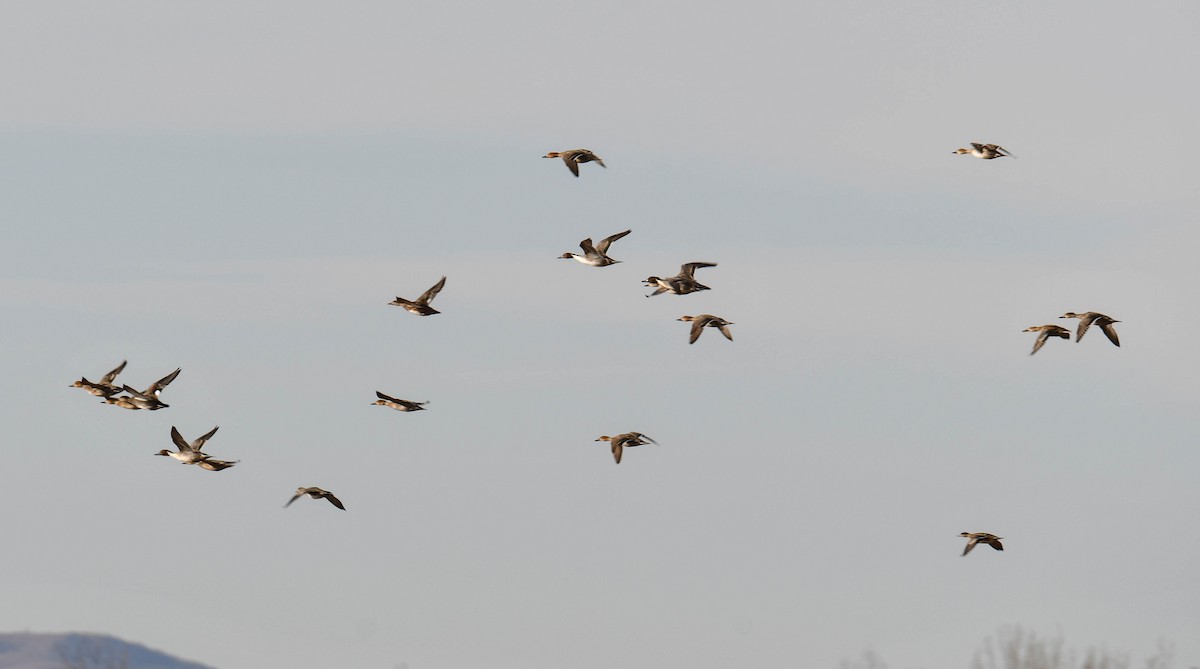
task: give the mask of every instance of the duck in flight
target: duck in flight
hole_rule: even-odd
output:
[[[376,394],[379,399],[371,404],[375,405],[385,406],[404,412],[424,410],[424,405],[429,402],[416,402],[392,397],[376,390]]]
[[[968,155],[987,160],[1003,157],[1015,157],[1005,149],[995,144],[983,144],[971,142],[972,149],[960,148],[952,153],[962,155]]]
[[[426,316],[441,313],[437,310],[432,308],[429,303],[441,291],[445,284],[446,277],[442,277],[435,285],[430,288],[417,299],[412,301],[397,296],[395,300],[389,303],[391,305],[400,306],[412,313],[422,316]]]
[[[581,241],[580,246],[583,251],[583,255],[570,252],[563,253],[559,259],[574,259],[585,264],[596,267],[609,266],[621,262],[608,256],[607,251],[612,243],[631,233],[631,230],[626,230],[603,239],[594,246],[590,237]]]
[[[174,425],[170,432],[173,443],[177,446],[178,452],[163,449],[154,455],[171,457],[185,464],[196,464],[211,457],[201,451],[204,445],[218,430],[219,425],[190,443],[185,440]]]
[[[1063,327],[1049,323],[1048,325],[1032,326],[1022,331],[1025,332],[1040,332],[1034,344],[1030,355],[1037,353],[1047,341],[1049,337],[1058,337],[1070,340],[1070,331]]]
[[[152,411],[170,407],[169,405],[159,400],[156,396],[148,395],[125,384],[122,388],[126,395],[106,398],[104,402],[115,405],[122,408],[133,410],[139,410],[144,409]]]
[[[652,276],[643,281],[647,287],[656,287],[655,291],[645,297],[651,297],[665,292],[680,295],[711,289],[695,280],[694,275],[695,269],[717,266],[717,263],[697,262],[682,264],[680,273],[673,277],[663,278]]]
[[[734,324],[720,317],[709,314],[702,314],[695,316],[691,316],[685,315],[676,320],[692,323],[690,333],[689,344],[694,344],[702,334],[705,327],[717,328],[729,341],[733,341],[732,336],[727,326]]]
[[[327,499],[332,505],[341,510],[345,510],[343,503],[332,493],[317,487],[299,487],[292,498],[284,505],[284,509],[288,507],[295,501],[306,494],[313,499]]]
[[[1119,338],[1113,326],[1114,323],[1120,322],[1098,312],[1087,312],[1080,314],[1072,312],[1067,312],[1059,318],[1076,318],[1080,320],[1077,329],[1075,341],[1078,343],[1093,324],[1097,325],[1114,346],[1120,346]]]
[[[574,149],[565,151],[552,151],[543,156],[545,158],[561,158],[575,177],[579,177],[579,164],[589,162],[596,162],[602,167],[607,168],[602,159],[590,150],[586,149]]]
[[[107,398],[122,392],[122,388],[113,384],[117,375],[125,368],[127,361],[123,360],[116,368],[106,374],[97,382],[90,382],[84,377],[73,383],[70,387],[82,388],[87,392],[98,397]]]
[[[227,461],[214,459],[201,451],[205,443],[218,431],[219,425],[190,443],[186,441],[176,427],[172,426],[171,431],[171,437],[179,452],[173,452],[164,448],[154,455],[171,457],[178,460],[183,464],[195,465],[210,471],[220,471],[234,466],[239,461]]]
[[[612,453],[617,464],[620,464],[624,448],[634,447],[647,444],[657,444],[657,442],[643,434],[635,432],[631,432],[612,436],[605,435],[598,438],[594,441],[606,441],[610,443]]]
[[[974,549],[977,544],[982,543],[989,545],[997,551],[1004,551],[1003,547],[1000,541],[1002,538],[989,533],[979,532],[975,533],[963,532],[958,536],[968,538],[968,541],[961,556],[965,556]]]

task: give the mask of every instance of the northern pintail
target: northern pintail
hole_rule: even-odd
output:
[[[376,394],[379,399],[371,404],[385,406],[404,412],[424,410],[424,405],[429,402],[418,402],[395,398],[387,395],[377,390]]]
[[[590,150],[586,149],[574,149],[565,151],[552,151],[543,156],[545,158],[561,158],[575,177],[579,177],[579,164],[589,162],[596,162],[602,167],[606,168],[602,159]]]
[[[966,556],[977,544],[982,543],[989,545],[997,551],[1004,551],[1003,547],[999,541],[1003,538],[992,534],[980,532],[975,533],[963,532],[958,536],[968,538],[968,541],[961,556]]]
[[[178,460],[184,464],[196,464],[201,461],[211,458],[201,450],[206,442],[215,434],[219,427],[219,425],[189,444],[182,436],[175,426],[172,426],[170,434],[173,442],[178,447],[178,452],[173,452],[164,448],[154,455],[168,456]]]
[[[107,398],[119,393],[122,391],[121,387],[114,385],[113,382],[118,374],[125,368],[127,361],[123,360],[116,368],[106,374],[97,382],[90,382],[84,377],[73,383],[70,387],[82,388],[87,392],[98,397]]]
[[[631,230],[626,230],[603,239],[594,246],[590,237],[581,242],[580,246],[585,254],[581,255],[570,252],[564,252],[559,259],[574,259],[585,264],[597,267],[607,266],[621,262],[608,256],[607,251],[612,243],[631,233]]]
[[[643,434],[635,432],[631,432],[609,437],[606,435],[599,437],[594,441],[606,441],[610,443],[612,453],[617,464],[620,464],[624,448],[633,447],[648,444],[657,444],[657,442]]]
[[[428,303],[441,291],[445,284],[446,278],[443,276],[436,284],[426,291],[418,298],[414,302],[397,296],[395,300],[389,303],[391,305],[400,306],[412,313],[422,316],[426,316],[441,313],[433,308]]]
[[[1049,337],[1059,337],[1070,340],[1070,331],[1060,326],[1052,324],[1037,326],[1030,326],[1021,332],[1040,332],[1034,344],[1030,355],[1037,353],[1045,343]]]
[[[106,398],[105,402],[111,404],[127,409],[136,410],[146,409],[151,411],[169,407],[170,406],[160,400],[155,396],[146,394],[125,384],[122,388],[126,395]]]
[[[326,499],[333,505],[339,509],[346,510],[341,501],[332,493],[317,487],[299,487],[293,496],[284,506],[285,509],[302,496],[307,495],[313,499]]]
[[[960,148],[952,153],[961,155],[968,154],[978,158],[988,160],[1000,157],[1015,157],[1005,149],[995,144],[983,144],[971,142],[972,149]]]
[[[648,286],[657,286],[656,290],[645,297],[651,297],[666,292],[681,295],[711,289],[695,280],[694,273],[697,268],[716,267],[717,263],[693,262],[682,265],[680,273],[673,277],[665,278],[650,276],[643,282]]]
[[[683,316],[676,320],[693,323],[691,324],[689,344],[694,344],[701,335],[705,327],[710,327],[717,328],[728,340],[733,341],[732,336],[727,326],[734,324],[722,318],[709,314],[702,314],[695,316]]]
[[[1100,328],[1111,342],[1116,346],[1120,346],[1119,338],[1113,326],[1114,323],[1120,322],[1098,312],[1087,312],[1080,314],[1072,312],[1068,312],[1059,317],[1062,318],[1076,318],[1080,319],[1076,334],[1076,342],[1080,341],[1091,325],[1095,324]]]
[[[144,390],[139,391],[126,384],[122,386],[122,390],[128,395],[117,397],[108,397],[104,401],[122,408],[134,410],[144,409],[149,410],[157,410],[170,406],[159,399],[161,391],[179,375],[181,369],[177,368],[173,372],[153,383]]]

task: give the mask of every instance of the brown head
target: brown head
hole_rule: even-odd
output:
[[[153,455],[162,456],[170,456],[172,452],[168,450],[163,449]]]
[[[561,152],[551,151],[546,154],[543,158],[558,158],[562,156]]]

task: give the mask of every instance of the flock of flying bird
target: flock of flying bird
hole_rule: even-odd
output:
[[[126,384],[117,386],[114,379],[125,369],[127,361],[122,361],[118,366],[106,374],[98,382],[93,382],[84,377],[69,386],[82,389],[92,395],[100,397],[108,404],[131,410],[148,410],[153,411],[170,407],[160,399],[161,391],[181,373],[180,367],[140,392]],[[219,425],[189,443],[173,425],[169,434],[178,451],[163,449],[153,455],[171,457],[186,465],[194,465],[209,471],[220,471],[231,467],[241,461],[219,460],[201,450],[218,430]],[[333,494],[318,487],[299,487],[285,508],[305,493],[314,499],[325,498],[338,508],[344,510],[344,506]]]
[[[101,398],[107,403],[130,410],[156,410],[169,407],[160,398],[162,390],[178,376],[181,370],[177,369],[140,391],[126,384],[116,385],[115,380],[127,363],[123,362],[95,383],[83,377],[71,385]],[[183,464],[194,465],[210,471],[220,471],[233,466],[239,461],[217,460],[201,450],[217,431],[218,426],[189,443],[173,425],[170,434],[177,451],[160,450],[156,455],[174,458]],[[718,266],[709,262],[690,262],[682,265],[678,274],[668,277],[649,276],[643,283],[654,289],[646,298],[662,294],[686,295],[711,289],[694,278],[696,270]],[[582,253],[564,252],[559,259],[572,259],[593,267],[606,267],[622,262],[607,255],[612,244],[630,234],[633,230],[624,230],[594,243],[590,237],[579,242]],[[1059,318],[1079,318],[1075,342],[1080,341],[1092,324],[1097,325],[1114,345],[1121,346],[1113,324],[1120,322],[1102,313],[1088,311],[1083,313],[1068,312]],[[689,344],[694,344],[707,327],[716,328],[727,340],[734,340],[728,327],[733,322],[711,314],[700,314],[695,316],[685,315],[677,320],[690,323]],[[421,317],[441,313],[429,304],[445,286],[445,276],[413,301],[398,296],[390,303]],[[603,435],[594,441],[609,443],[615,462],[620,464],[625,449],[658,442],[639,432],[628,432],[613,436]],[[581,164],[592,162],[606,168],[602,159],[587,148],[548,152],[543,158],[560,158],[575,177],[579,177]],[[972,148],[959,148],[953,154],[969,155],[986,160],[1014,156],[998,144],[971,143]],[[1051,336],[1070,340],[1069,329],[1053,324],[1028,327],[1024,332],[1039,332],[1030,355],[1037,353]],[[376,390],[377,399],[373,404],[405,412],[424,410],[426,403],[396,398]],[[325,499],[338,509],[345,510],[343,503],[332,493],[317,487],[299,487],[283,507],[287,507],[305,494],[313,499]],[[988,533],[962,532],[959,536],[969,539],[961,555],[966,556],[980,542],[1002,551],[1001,537]]]
[[[1089,312],[1081,313],[1067,312],[1059,318],[1076,318],[1080,321],[1077,327],[1076,336],[1076,343],[1080,341],[1091,325],[1095,324],[1101,329],[1114,346],[1121,346],[1113,324],[1121,321],[1118,321],[1098,312]],[[1045,343],[1049,337],[1058,337],[1069,340],[1071,332],[1067,328],[1053,324],[1027,327],[1023,332],[1040,332],[1029,355],[1035,354]]]
[[[694,262],[684,264],[676,276],[665,278],[650,276],[645,281],[646,286],[656,288],[648,297],[666,292],[681,295],[710,289],[695,279],[695,271],[700,268],[715,267],[715,263]],[[596,267],[604,267],[620,262],[607,255],[611,244],[629,234],[630,229],[607,237],[593,245],[591,237],[580,242],[582,254],[567,252],[561,255],[561,259],[572,259]],[[1101,313],[1088,311],[1080,314],[1068,311],[1061,318],[1079,318],[1075,341],[1079,342],[1092,324],[1098,325],[1113,344],[1121,346],[1113,324],[1119,321]],[[732,342],[732,336],[727,326],[733,323],[710,313],[696,316],[683,316],[678,320],[692,323],[689,343],[695,343],[706,327],[715,327]],[[580,175],[579,165],[590,162],[606,167],[601,158],[588,149],[548,152],[544,158],[561,158],[575,177]],[[971,148],[960,148],[952,152],[957,155],[968,155],[985,160],[1015,156],[1001,145],[971,142]],[[610,442],[614,457],[619,464],[624,448],[655,442],[641,433],[631,432],[613,437],[603,436],[596,440]],[[1048,337],[1055,336],[1069,339],[1070,331],[1056,324],[1029,327],[1025,332],[1040,332],[1030,355],[1036,353],[1044,344]],[[1003,550],[1001,538],[992,534],[963,532],[959,535],[969,539],[962,555],[966,555],[979,543],[984,543],[997,550]]]

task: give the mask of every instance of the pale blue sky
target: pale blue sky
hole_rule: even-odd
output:
[[[4,185],[0,295],[9,325],[0,335],[10,381],[1,392],[8,458],[0,629],[105,631],[224,669],[303,666],[447,668],[826,667],[871,646],[895,668],[965,666],[982,640],[1006,623],[1145,655],[1160,637],[1175,642],[1180,666],[1200,665],[1200,541],[1190,529],[1199,504],[1196,440],[1197,167],[1183,150],[1200,108],[1191,79],[1200,56],[1200,9],[1194,3],[874,2],[803,7],[792,3],[601,3],[556,1],[500,3],[253,3],[70,2],[12,5],[0,30],[0,180]],[[161,412],[124,412],[66,386],[81,375],[96,377],[128,358],[122,380],[141,387],[181,365]],[[1121,349],[1094,331],[1080,344],[1055,339],[1031,359],[1029,327],[1068,311],[1099,310],[1120,319]],[[175,425],[190,439],[220,424],[207,452],[242,463],[217,474],[154,457]],[[713,291],[645,300],[640,280],[696,260],[720,263],[699,276]],[[624,263],[599,270],[555,259],[580,241],[630,229],[610,252]],[[732,344],[710,333],[691,347],[679,316],[702,311],[734,320]],[[446,274],[437,317],[417,318],[386,303],[418,294]],[[618,468],[596,436],[635,429],[662,443],[630,451]],[[609,166],[584,165],[579,180],[543,153],[579,146],[595,149]],[[1008,548],[960,558],[962,530],[996,532]],[[950,154],[971,141],[1002,143],[1018,157],[987,162]],[[428,411],[406,415],[370,406],[375,390],[430,403]],[[280,509],[299,484],[333,489],[350,511],[306,499]]]

